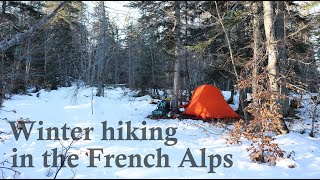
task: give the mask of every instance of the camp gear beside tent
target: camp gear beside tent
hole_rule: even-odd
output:
[[[158,104],[157,109],[153,111],[152,110],[152,115],[155,116],[166,116],[171,110],[170,100],[161,100]]]
[[[184,114],[191,115],[205,119],[210,118],[240,118],[240,117],[229,105],[224,98],[224,97],[221,92],[217,87],[207,84],[199,86],[195,89],[191,98],[190,102],[188,106],[184,112]]]

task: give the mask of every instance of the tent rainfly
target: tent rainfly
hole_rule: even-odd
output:
[[[207,84],[199,86],[194,90],[194,91],[189,104],[186,109],[184,113],[184,114],[193,115],[204,119],[209,118],[240,118],[240,117],[229,105],[225,100],[224,97],[221,92],[217,87]]]

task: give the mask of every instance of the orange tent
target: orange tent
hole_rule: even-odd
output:
[[[240,117],[229,105],[225,100],[224,97],[221,92],[217,87],[207,84],[199,86],[195,89],[192,96],[189,104],[184,113],[184,114],[193,115],[203,118],[238,118]]]

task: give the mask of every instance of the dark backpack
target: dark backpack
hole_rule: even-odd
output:
[[[156,110],[152,111],[152,115],[157,116],[161,116],[166,115],[169,111],[170,113],[171,108],[170,105],[170,101],[168,100],[163,100],[159,102]]]

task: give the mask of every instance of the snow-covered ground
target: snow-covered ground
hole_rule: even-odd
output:
[[[224,138],[226,127],[194,120],[180,120],[176,119],[154,120],[146,118],[156,106],[149,103],[150,97],[146,96],[137,98],[132,97],[132,92],[118,88],[106,90],[106,97],[92,97],[92,92],[95,93],[95,89],[89,88],[81,88],[77,94],[73,93],[75,89],[71,87],[49,92],[41,90],[38,98],[36,93],[29,95],[16,95],[5,101],[4,106],[0,111],[0,131],[12,132],[12,128],[7,121],[15,121],[21,118],[36,122],[33,125],[29,139],[26,140],[22,131],[17,141],[12,133],[8,135],[1,134],[2,139],[7,139],[0,146],[0,162],[7,160],[7,163],[0,164],[0,167],[11,167],[16,157],[16,166],[22,166],[21,155],[31,154],[33,167],[17,167],[12,169],[19,171],[21,175],[15,174],[9,170],[1,168],[0,178],[54,178],[57,168],[44,167],[53,165],[53,149],[57,148],[57,154],[61,153],[62,147],[68,147],[72,140],[72,128],[76,138],[80,129],[84,132],[86,127],[88,132],[87,137],[83,136],[81,140],[74,142],[68,152],[69,155],[74,154],[59,172],[57,178],[320,178],[320,143],[319,138],[311,138],[308,134],[310,126],[310,114],[306,110],[312,106],[306,105],[301,114],[306,121],[296,123],[291,127],[293,131],[289,134],[277,136],[275,140],[287,155],[291,153],[292,157],[278,161],[276,167],[263,164],[251,163],[246,150],[249,146],[249,141],[244,141],[242,145],[226,145]],[[55,140],[54,132],[50,140],[41,140],[48,138],[46,128],[58,127],[59,139],[70,139],[68,140]],[[111,130],[106,131],[106,136],[104,139],[104,128],[113,128],[115,140],[109,140]],[[160,130],[161,136],[155,131],[153,139],[150,128]],[[226,99],[230,96],[230,92],[223,92]],[[25,165],[29,166],[29,158],[25,157]],[[135,134],[139,140],[121,140],[129,138],[134,139]],[[307,133],[300,134],[304,128]],[[27,130],[29,129],[31,124],[27,124]],[[288,168],[292,164],[296,168]],[[140,162],[142,167],[136,167]],[[132,132],[134,127],[139,128]],[[132,129],[128,134],[128,128]],[[141,162],[136,161],[141,158]]]

